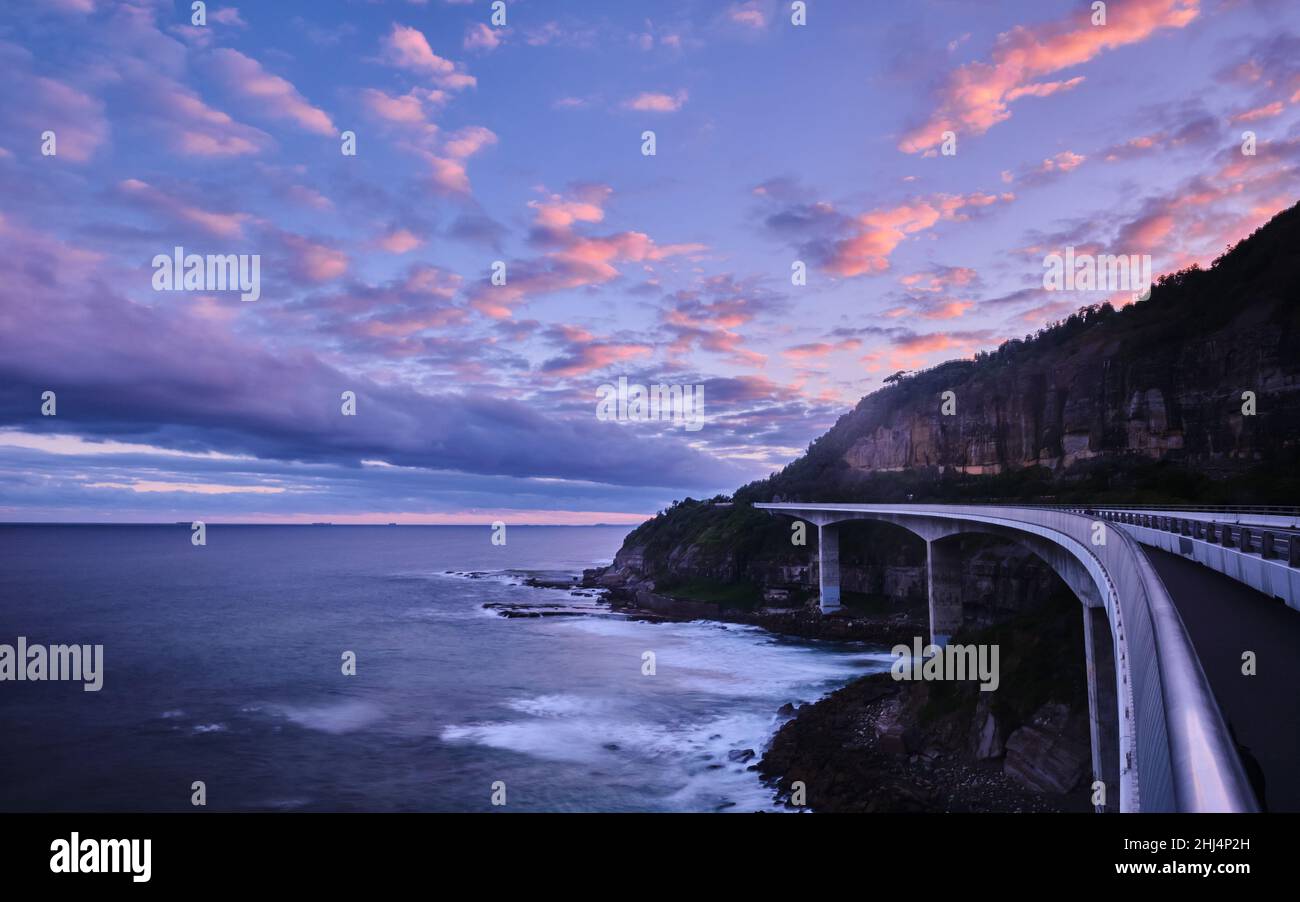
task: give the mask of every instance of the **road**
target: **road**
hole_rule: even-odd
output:
[[[1180,613],[1208,680],[1239,744],[1250,750],[1242,759],[1256,784],[1261,769],[1264,783],[1263,804],[1270,811],[1300,811],[1300,614],[1237,581],[1162,550],[1143,547]],[[1256,676],[1243,675],[1242,654],[1249,650],[1256,654]],[[1259,768],[1251,768],[1251,756]]]

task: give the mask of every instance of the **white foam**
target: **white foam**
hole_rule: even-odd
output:
[[[310,706],[299,706],[279,705],[270,709],[298,726],[336,735],[359,730],[380,719],[384,714],[379,707],[368,702],[357,700],[348,700],[336,703]]]

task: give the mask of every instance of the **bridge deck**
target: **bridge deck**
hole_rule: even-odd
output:
[[[1215,696],[1240,743],[1248,747],[1265,775],[1265,804],[1271,811],[1300,811],[1300,656],[1300,614],[1230,578],[1167,552],[1149,547],[1144,549],[1166,586],[1185,625]],[[1257,676],[1243,676],[1241,654],[1247,650],[1256,652]]]

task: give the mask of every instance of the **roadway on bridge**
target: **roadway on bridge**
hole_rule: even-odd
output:
[[[1270,811],[1300,811],[1300,614],[1235,580],[1168,552],[1144,546],[1145,551],[1173,599],[1224,715],[1235,732],[1238,743],[1248,748],[1265,775],[1264,803]],[[1242,675],[1242,653],[1248,650],[1256,654],[1257,676]]]

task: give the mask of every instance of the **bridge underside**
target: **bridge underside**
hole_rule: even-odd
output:
[[[818,527],[820,608],[824,614],[833,614],[841,610],[839,546],[839,527],[846,522],[865,520],[894,523],[926,541],[930,645],[945,647],[963,626],[965,609],[963,596],[964,574],[959,537],[978,533],[1021,544],[1050,566],[1082,602],[1093,776],[1107,787],[1120,787],[1119,731],[1115,664],[1116,660],[1104,603],[1093,577],[1070,551],[1041,536],[993,524],[965,523],[863,514],[838,517],[806,517]],[[1100,811],[1117,809],[1118,798],[1096,808]]]

